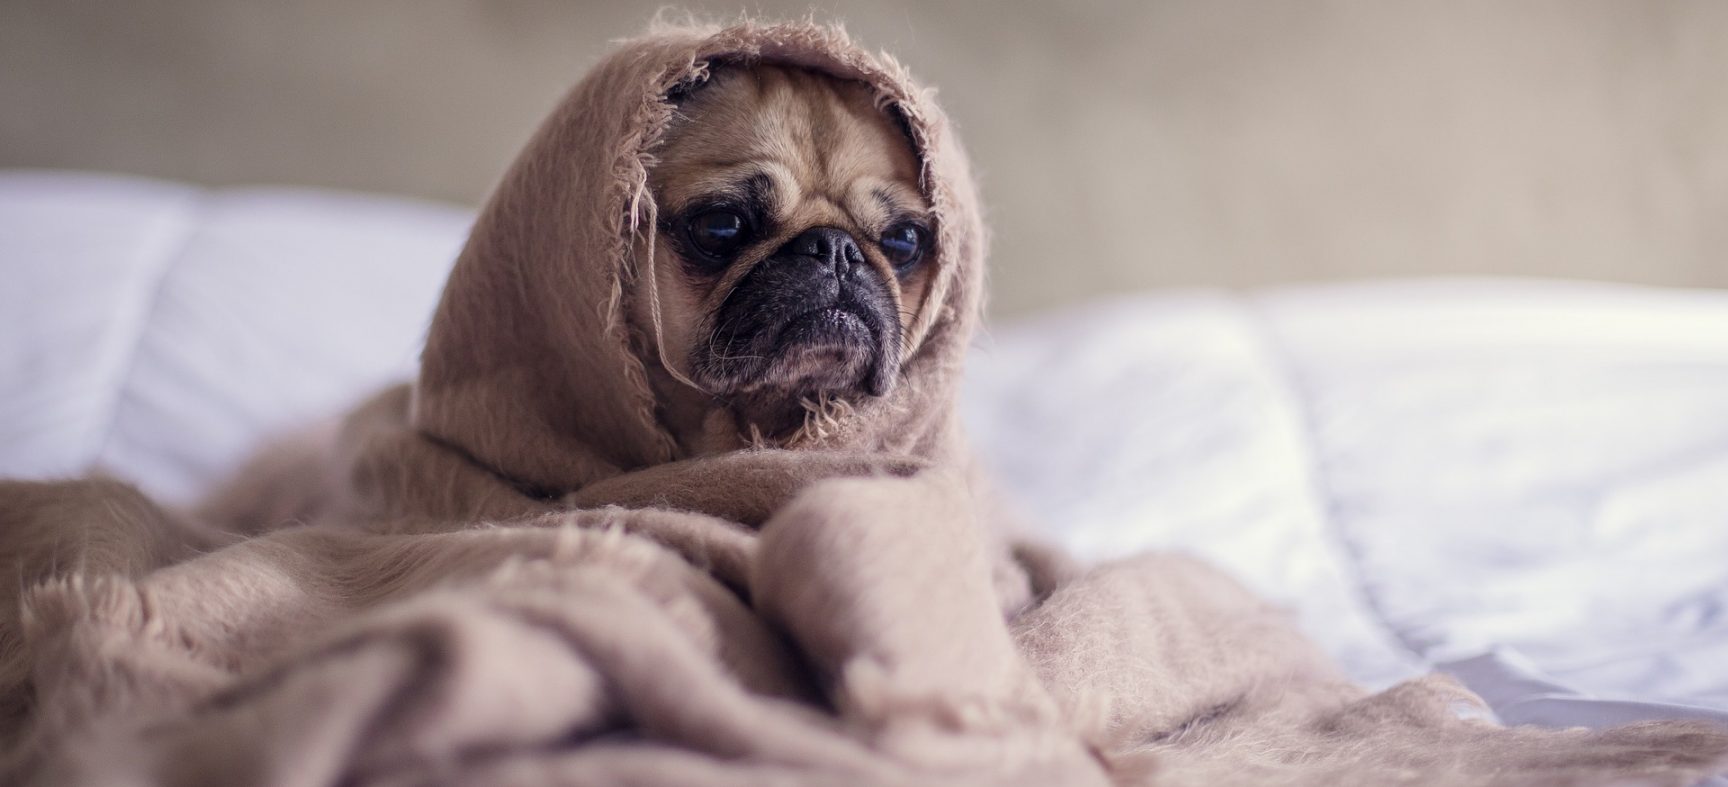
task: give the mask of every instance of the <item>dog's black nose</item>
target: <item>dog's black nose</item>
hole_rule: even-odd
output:
[[[784,251],[797,255],[813,258],[842,273],[851,267],[865,263],[864,255],[853,237],[845,231],[830,227],[815,227],[805,231],[786,244]]]

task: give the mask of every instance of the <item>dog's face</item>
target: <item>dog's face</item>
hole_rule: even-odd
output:
[[[684,96],[649,177],[659,210],[656,272],[664,353],[710,394],[760,412],[764,406],[790,406],[815,394],[844,398],[884,395],[892,387],[899,371],[902,337],[923,303],[932,276],[933,234],[928,205],[919,188],[919,163],[902,125],[876,104],[870,88],[791,67],[721,67],[704,85]]]

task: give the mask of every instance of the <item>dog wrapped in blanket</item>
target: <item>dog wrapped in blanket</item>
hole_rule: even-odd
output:
[[[951,124],[899,66],[820,24],[673,26],[623,44],[580,83],[535,136],[482,212],[437,309],[417,382],[379,395],[350,416],[331,440],[318,435],[270,453],[193,517],[166,512],[122,484],[103,480],[0,486],[0,555],[21,579],[0,589],[0,699],[6,783],[338,785],[473,784],[1475,785],[1688,784],[1725,765],[1728,732],[1701,724],[1653,723],[1603,731],[1503,728],[1481,719],[1481,701],[1446,678],[1422,678],[1374,695],[1350,684],[1273,609],[1202,564],[1155,554],[1086,569],[1009,537],[974,477],[954,412],[962,359],[980,311],[985,242],[977,198]]]

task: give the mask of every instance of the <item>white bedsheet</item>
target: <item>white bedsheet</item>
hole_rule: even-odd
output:
[[[1554,282],[1478,280],[1298,287],[1239,296],[1211,290],[1126,297],[997,327],[976,352],[965,407],[975,441],[1010,495],[1044,534],[1093,559],[1161,546],[1201,553],[1297,611],[1305,627],[1362,680],[1379,685],[1438,666],[1471,683],[1507,722],[1592,725],[1666,716],[1728,719],[1728,294]],[[188,500],[265,436],[337,411],[371,388],[409,373],[433,302],[470,217],[462,210],[392,199],[279,188],[211,191],[126,177],[0,172],[0,476],[55,477],[104,468],[172,501]]]

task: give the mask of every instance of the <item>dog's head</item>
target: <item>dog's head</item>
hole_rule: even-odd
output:
[[[928,92],[889,57],[857,47],[836,27],[802,23],[662,27],[601,60],[538,129],[479,214],[432,322],[407,418],[418,433],[523,486],[572,490],[628,470],[756,446],[949,457],[963,450],[953,412],[966,348],[980,314],[986,240],[967,162],[952,125]]]
[[[678,96],[678,117],[668,130],[649,177],[659,210],[655,270],[663,362],[681,371],[705,391],[770,429],[800,414],[799,402],[818,397],[845,399],[886,395],[896,383],[903,336],[929,289],[933,236],[929,205],[919,187],[919,162],[902,122],[880,107],[870,87],[787,66],[719,67],[706,82]]]

